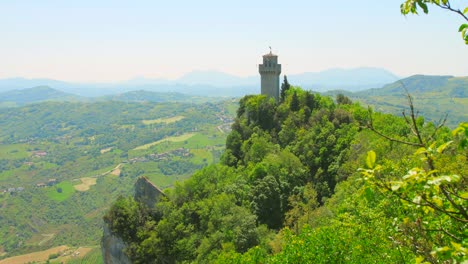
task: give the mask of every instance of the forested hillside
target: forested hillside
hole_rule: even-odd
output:
[[[119,195],[131,195],[136,178],[140,175],[145,175],[162,188],[171,187],[175,181],[187,178],[198,169],[219,160],[230,125],[235,114],[237,101],[227,101],[201,104],[183,103],[127,103],[112,101],[90,103],[48,102],[29,105],[22,107],[0,109],[0,258],[62,245],[75,246],[98,246],[102,232],[102,215]]]
[[[284,84],[280,103],[261,95],[247,96],[241,99],[236,118],[226,142],[226,149],[219,164],[214,164],[197,172],[190,178],[165,191],[167,196],[150,209],[128,197],[120,197],[103,218],[112,231],[128,243],[126,254],[136,263],[177,263],[181,262],[214,263],[410,263],[453,261],[466,261],[467,249],[467,192],[468,150],[467,146],[468,126],[465,122],[454,132],[426,121],[410,109],[406,118],[370,111],[340,94],[335,100]]]

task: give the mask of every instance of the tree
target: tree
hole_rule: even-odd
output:
[[[299,110],[300,108],[299,100],[297,94],[295,90],[294,92],[290,103],[290,107],[291,111],[295,112]]]
[[[280,186],[276,179],[272,176],[267,176],[261,180],[257,180],[252,188],[252,203],[251,205],[254,211],[258,218],[258,222],[266,224],[271,229],[280,229],[283,223],[283,218],[281,200],[281,193]]]
[[[337,104],[352,104],[352,101],[346,96],[340,93],[336,97]]]
[[[286,92],[290,89],[290,85],[287,79],[287,77],[285,74],[284,79],[284,80],[281,86],[280,101],[283,102],[286,96]]]
[[[405,15],[410,13],[414,14],[418,14],[418,9],[421,8],[426,15],[428,12],[428,4],[432,4],[437,6],[443,9],[451,11],[461,16],[468,22],[468,16],[467,18],[468,10],[468,6],[462,11],[459,9],[452,7],[452,6],[449,0],[407,0],[401,4],[401,13]],[[460,25],[459,29],[465,42],[468,46],[468,23]]]
[[[305,94],[305,105],[312,111],[318,107],[318,105],[317,101],[314,96],[310,91],[306,91]]]

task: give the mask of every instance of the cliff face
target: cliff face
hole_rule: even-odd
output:
[[[146,178],[145,176],[138,178],[134,188],[135,190],[134,199],[139,202],[145,204],[148,208],[153,209],[156,203],[160,198],[162,196],[164,196],[164,193],[155,185]]]
[[[130,264],[131,262],[129,258],[125,255],[124,250],[126,246],[125,242],[119,237],[111,232],[106,224],[104,224],[104,228],[103,235],[101,242],[101,247],[104,263],[109,264]]]
[[[131,262],[127,255],[126,255],[124,251],[127,245],[117,234],[112,233],[107,224],[104,222],[103,235],[101,242],[101,247],[104,263],[109,264],[130,264]],[[164,193],[156,186],[152,183],[145,177],[140,177],[135,184],[134,188],[135,190],[134,199],[139,202],[145,204],[148,208],[152,209],[161,196],[164,196]]]

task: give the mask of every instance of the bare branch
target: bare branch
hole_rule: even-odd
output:
[[[452,8],[449,1],[448,0],[446,4],[440,4],[434,3],[438,6],[443,9],[445,9],[453,12],[458,14],[463,17],[467,22],[468,20],[468,18],[461,10]]]
[[[424,231],[433,232],[442,232],[454,239],[454,240],[461,241],[461,239],[450,233],[444,229],[443,228],[441,229],[423,229]]]
[[[443,119],[441,118],[438,123],[437,127],[436,127],[434,132],[433,133],[430,137],[431,140],[435,139],[434,138],[434,137],[438,131],[441,127],[445,126],[446,121],[448,117],[448,113],[446,113]]]
[[[380,136],[386,139],[391,141],[396,142],[407,145],[419,147],[423,147],[425,146],[418,143],[416,143],[405,141],[403,141],[398,139],[392,138],[382,133],[377,130],[372,126],[367,126],[368,130],[369,129]]]

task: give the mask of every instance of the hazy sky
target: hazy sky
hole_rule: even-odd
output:
[[[117,81],[142,76],[149,78],[175,78],[194,70],[215,70],[241,76],[258,75],[257,65],[271,45],[283,66],[283,73],[290,74],[319,71],[331,68],[380,67],[385,68],[400,76],[415,74],[447,74],[461,76],[468,76],[468,49],[457,30],[463,19],[455,14],[432,7],[429,15],[405,16],[400,14],[399,7],[403,0],[290,0],[286,1],[240,0],[225,1],[191,0],[130,0],[126,1],[110,0],[0,0],[0,78],[16,77],[39,78],[51,78],[69,81]],[[466,0],[452,1],[454,6],[465,7]]]

